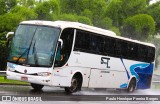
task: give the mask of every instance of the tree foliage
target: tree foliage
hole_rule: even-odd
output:
[[[152,37],[156,32],[156,34],[160,33],[160,2],[154,3],[156,4],[149,5],[149,0],[0,0],[0,47],[1,51],[0,60],[6,60],[7,50],[5,46],[6,39],[5,38],[5,34],[10,31],[15,31],[16,28],[19,22],[26,20],[52,20],[50,21],[58,20],[73,21],[91,25],[106,29],[113,31],[118,35],[129,37],[136,39],[145,41],[148,37]],[[1,63],[0,61],[0,69],[4,69],[6,65],[6,61],[2,61]]]
[[[132,16],[137,14],[142,13],[142,12],[146,7],[147,3],[146,0],[111,0],[111,2],[108,6],[106,12],[106,16],[112,19],[113,21],[113,25],[119,27],[123,25],[124,21],[127,17]]]
[[[18,4],[25,7],[29,8],[33,8],[36,2],[36,0],[17,0]]]
[[[60,11],[60,7],[58,2],[55,0],[48,0],[50,1],[45,1],[38,4],[37,5],[35,8],[35,11],[38,15],[38,19],[43,20],[52,20],[52,16],[50,15],[54,14],[59,15]]]
[[[125,36],[130,37],[136,39],[145,40],[149,35],[153,35],[153,34],[155,30],[155,25],[154,20],[150,15],[144,14],[140,14],[133,16],[126,19],[124,23],[124,31],[123,29]]]
[[[122,18],[121,14],[122,8],[121,10],[122,6],[121,8],[122,2],[121,0],[112,0],[110,4],[111,5],[108,5],[106,12],[106,16],[112,19],[113,21],[113,25],[118,27],[121,23]]]
[[[59,20],[72,21],[77,22],[84,23],[90,25],[92,25],[92,23],[90,19],[84,16],[80,16],[73,14],[64,14],[62,15],[61,15],[56,19]]]
[[[146,10],[145,8],[144,13],[151,15],[154,19],[156,24],[156,29],[155,33],[160,33],[160,2],[157,2],[157,3],[150,5]]]
[[[2,15],[6,13],[7,13],[6,3],[4,2],[7,0],[0,0],[0,15]]]
[[[17,0],[6,0],[6,7],[8,12],[17,5]]]
[[[37,14],[32,10],[23,6],[17,6],[13,8],[10,12],[18,15],[24,18],[24,20],[30,20],[37,19]]]
[[[8,13],[10,14],[6,14],[2,16],[0,16],[0,33],[11,31],[14,31],[15,29],[19,23],[20,22],[24,20],[26,20],[20,15],[15,14],[17,13]]]

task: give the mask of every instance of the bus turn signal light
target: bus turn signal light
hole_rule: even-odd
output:
[[[15,56],[14,55],[13,60],[16,61],[19,59],[20,62],[25,62],[27,60],[24,58],[19,58]]]

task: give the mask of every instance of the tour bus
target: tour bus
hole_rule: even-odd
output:
[[[45,86],[52,86],[64,88],[67,93],[73,93],[82,89],[80,88],[96,88],[94,89],[102,88],[125,89],[132,93],[136,89],[147,89],[151,87],[151,82],[154,68],[155,58],[155,46],[152,44],[117,36],[114,32],[76,22],[62,21],[48,21],[32,20],[30,21],[24,21],[20,23],[15,32],[10,32],[5,36],[8,40],[10,50],[8,58],[7,67],[7,78],[10,79],[28,82],[32,84],[30,85],[36,90],[41,90],[45,84]]]

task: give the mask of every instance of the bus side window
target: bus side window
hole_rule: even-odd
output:
[[[107,54],[111,56],[115,57],[115,39],[111,38],[106,38],[106,40],[105,40],[107,44],[108,45],[104,47],[107,49]]]
[[[121,52],[122,58],[128,59],[129,56],[127,55],[129,55],[128,50],[128,42],[124,41],[121,41],[121,49],[122,47]]]
[[[99,47],[99,42],[100,44],[99,36],[95,35],[91,35],[90,46],[89,45],[91,52],[92,53],[99,54],[100,53],[99,50],[100,52]]]
[[[145,61],[146,57],[145,48],[143,45],[139,45],[138,48],[138,53],[139,61]]]
[[[115,39],[111,39],[110,42],[111,54],[113,57],[115,54],[115,48],[116,40]]]
[[[153,62],[155,57],[155,49],[151,47],[148,47],[148,53],[147,58],[148,62]]]
[[[64,65],[68,60],[71,53],[72,46],[74,33],[74,29],[70,28],[67,28],[63,30],[60,38],[61,39],[63,40],[63,45],[61,49],[59,45],[57,51],[57,55],[60,54],[60,60],[61,58],[60,62],[54,64],[59,64],[55,66],[59,66],[59,67]]]
[[[74,50],[77,51],[81,51],[86,52],[90,51],[88,49],[90,45],[89,42],[90,44],[90,34],[84,31],[78,30],[77,30],[75,42],[75,46]]]
[[[122,49],[122,45],[121,47],[122,43],[120,39],[119,41],[117,38],[116,42],[116,46],[115,51],[116,56],[122,58],[122,51],[121,53]]]

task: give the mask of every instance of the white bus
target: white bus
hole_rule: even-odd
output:
[[[142,42],[121,37],[110,31],[87,25],[75,22],[59,21],[43,21],[35,20],[33,21],[27,21],[21,22],[17,28],[16,32],[9,32],[6,37],[9,38],[12,34],[13,36],[10,47],[10,51],[7,64],[7,78],[10,79],[23,81],[31,83],[32,87],[37,90],[41,90],[44,85],[60,87],[65,88],[66,93],[72,93],[81,90],[82,87],[91,88],[105,88],[126,89],[130,92],[132,92],[136,89],[146,89],[150,88],[151,84],[152,76],[154,68],[155,56],[155,46],[152,44]]]

